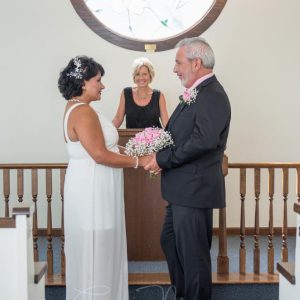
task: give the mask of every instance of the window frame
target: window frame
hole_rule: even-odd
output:
[[[186,37],[192,37],[201,35],[204,32],[211,26],[220,14],[228,0],[215,0],[209,11],[193,26],[180,34],[167,38],[152,40],[139,40],[124,36],[115,32],[104,25],[97,19],[86,5],[84,0],[70,0],[77,13],[90,29],[94,31],[98,35],[107,41],[115,45],[129,50],[140,51],[145,52],[143,51],[158,52],[173,49],[180,40]]]

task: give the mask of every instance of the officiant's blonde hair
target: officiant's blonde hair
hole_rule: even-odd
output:
[[[140,57],[140,58],[135,59],[132,66],[133,68],[132,72],[133,80],[133,82],[136,75],[139,71],[142,66],[148,67],[147,68],[148,70],[150,75],[151,81],[151,83],[155,75],[155,73],[154,68],[152,63],[148,58],[144,57]]]

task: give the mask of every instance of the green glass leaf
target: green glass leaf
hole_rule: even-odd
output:
[[[166,28],[168,26],[167,22],[168,24],[168,19],[164,19],[166,20],[161,20],[161,22]]]

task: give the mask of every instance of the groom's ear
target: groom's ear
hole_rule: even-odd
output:
[[[201,69],[202,65],[202,60],[199,58],[195,58],[192,63],[194,71],[197,71]]]

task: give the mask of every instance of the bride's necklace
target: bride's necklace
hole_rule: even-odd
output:
[[[75,98],[71,98],[69,101],[71,102],[80,103],[86,104],[86,103],[79,100]]]

